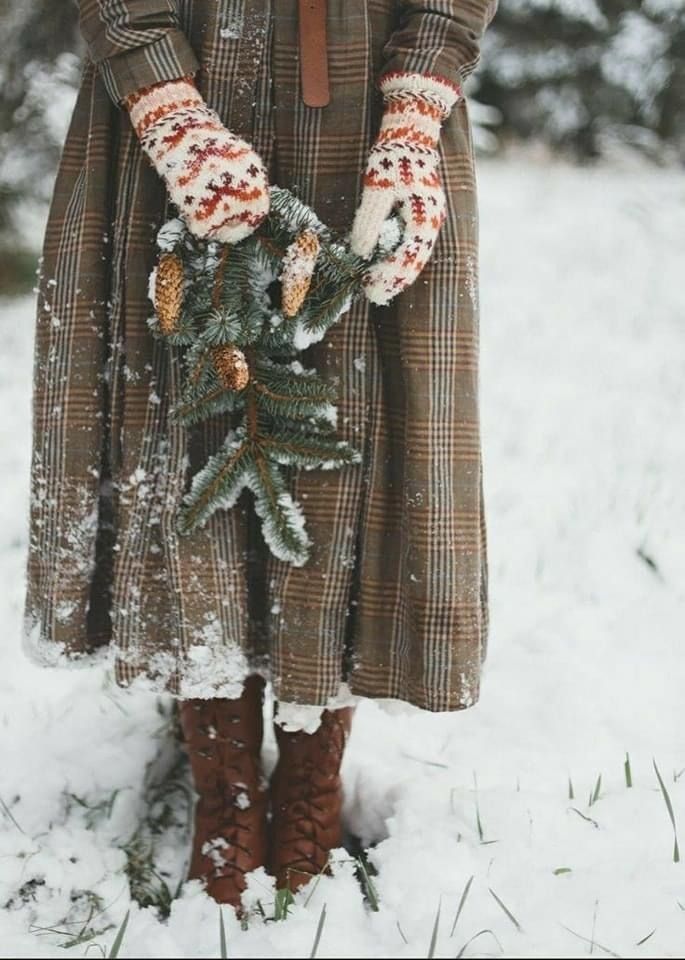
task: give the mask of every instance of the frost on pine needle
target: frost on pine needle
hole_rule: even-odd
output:
[[[326,227],[311,208],[285,190],[276,186],[272,186],[270,191],[271,197],[271,210],[276,212],[286,228],[294,232],[307,228],[320,232],[326,232]]]
[[[303,351],[312,345],[322,340],[326,333],[326,329],[310,328],[303,319],[296,322],[293,337],[293,344],[296,350]]]
[[[301,566],[306,562],[311,542],[305,530],[305,519],[301,506],[293,500],[292,496],[284,487],[280,476],[271,465],[267,465],[271,483],[263,484],[262,478],[253,471],[248,472],[246,482],[255,496],[255,511],[262,521],[262,532],[264,539],[274,556],[295,566]]]

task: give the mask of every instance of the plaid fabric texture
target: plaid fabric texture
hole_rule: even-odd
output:
[[[231,130],[250,142],[268,165],[271,181],[295,190],[329,225],[347,232],[354,217],[367,156],[380,122],[382,98],[374,82],[387,70],[424,70],[458,83],[477,61],[479,38],[495,8],[488,0],[425,3],[384,0],[328,0],[330,105],[322,109],[304,106],[300,94],[296,0],[99,0],[82,0],[82,25],[90,49],[60,166],[46,233],[37,307],[33,448],[25,648],[40,663],[87,662],[107,648],[114,654],[118,683],[138,682],[182,696],[233,696],[244,672],[269,667],[277,698],[319,705],[335,694],[343,677],[360,696],[401,698],[431,710],[458,710],[476,702],[487,637],[487,573],[478,408],[478,299],[477,216],[473,151],[467,103],[460,99],[442,128],[440,151],[448,214],[429,263],[416,283],[384,308],[361,302],[302,358],[339,383],[339,433],[363,451],[363,464],[338,471],[292,472],[292,493],[303,503],[314,547],[308,564],[298,569],[275,559],[264,546],[248,491],[233,510],[216,514],[203,531],[180,539],[174,529],[175,511],[192,471],[221,443],[230,420],[221,417],[188,434],[167,417],[180,389],[180,365],[148,332],[147,278],[154,263],[156,229],[173,212],[118,100],[142,86],[194,72],[202,94]]]

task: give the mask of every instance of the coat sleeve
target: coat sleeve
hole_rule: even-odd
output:
[[[109,94],[116,103],[143,87],[166,80],[171,80],[195,73],[199,66],[197,58],[186,36],[180,26],[175,0],[79,0],[80,30],[87,45],[89,57],[96,63]]]
[[[480,41],[485,30],[495,14],[499,0],[398,0],[398,23],[383,50],[385,60],[381,76],[397,71],[438,75],[454,83],[460,83],[475,69],[480,57]]]

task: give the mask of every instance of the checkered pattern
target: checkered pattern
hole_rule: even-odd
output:
[[[293,188],[337,231],[349,231],[359,203],[362,172],[383,120],[383,98],[372,80],[390,73],[417,73],[460,84],[477,62],[480,36],[494,9],[493,0],[328,0],[330,105],[320,110],[303,104],[299,77],[297,0],[79,0],[88,52],[47,222],[36,315],[30,529],[25,640],[28,652],[40,662],[88,663],[105,648],[116,661],[116,679],[183,696],[238,696],[243,673],[268,663],[278,700],[321,705],[337,692],[343,675],[356,696],[398,697],[432,710],[459,710],[476,702],[487,636],[487,569],[478,408],[478,230],[473,151],[467,101],[459,99],[441,126],[439,174],[445,189],[446,217],[420,279],[381,308],[364,298],[301,358],[339,385],[339,434],[363,452],[363,464],[339,471],[301,471],[292,477],[291,493],[303,502],[314,547],[310,561],[299,569],[277,560],[265,549],[250,494],[189,537],[178,537],[174,523],[190,474],[219,448],[232,421],[227,414],[187,432],[171,416],[183,380],[179,359],[149,334],[148,276],[156,260],[155,235],[170,213],[165,186],[145,155],[128,115],[112,103],[145,86],[193,75],[205,101],[227,128],[255,147],[274,183]]]

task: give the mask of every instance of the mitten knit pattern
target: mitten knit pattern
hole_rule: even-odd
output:
[[[228,130],[214,110],[210,109],[189,77],[144,88],[124,101],[143,149],[166,184],[169,195],[192,233],[197,237],[214,239],[227,244],[237,243],[255,230],[267,215],[269,208],[269,187],[267,173],[260,157],[248,143]]]
[[[377,245],[385,221],[395,208],[405,225],[401,243],[386,257],[369,268],[364,279],[366,298],[377,304],[385,304],[416,280],[429,258],[446,214],[446,199],[439,171],[440,157],[438,147],[441,124],[461,94],[461,88],[440,77],[407,73],[389,73],[378,84],[384,96],[384,112],[379,132],[371,151],[363,180],[362,195],[350,236],[352,250],[363,258],[369,258]]]

